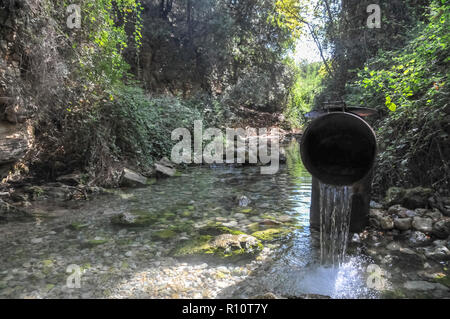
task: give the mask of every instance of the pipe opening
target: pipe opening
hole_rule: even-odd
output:
[[[324,183],[332,185],[351,185],[365,177],[371,170],[374,163],[376,152],[376,139],[375,134],[369,125],[361,118],[354,114],[339,112],[326,114],[314,120],[307,128],[302,138],[301,145],[301,154],[303,162],[307,170],[314,176]]]

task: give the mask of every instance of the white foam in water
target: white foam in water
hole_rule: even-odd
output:
[[[371,297],[371,292],[368,288],[364,279],[361,274],[363,273],[362,264],[357,258],[351,258],[348,262],[344,263],[339,266],[333,267],[320,266],[304,273],[304,276],[297,281],[297,285],[303,293],[324,295],[334,298],[359,298],[362,296]]]

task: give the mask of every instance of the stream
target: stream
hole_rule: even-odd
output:
[[[377,298],[380,294],[367,286],[367,267],[372,261],[356,249],[350,249],[339,266],[320,266],[320,232],[309,229],[309,213],[311,189],[311,177],[302,165],[297,143],[293,143],[285,150],[287,161],[276,175],[261,175],[258,167],[235,167],[227,166],[205,167],[191,167],[183,171],[183,176],[161,180],[146,188],[115,191],[87,201],[72,201],[59,203],[39,202],[33,204],[39,213],[32,222],[12,222],[0,225],[0,298],[249,298],[271,293],[281,296],[301,296],[305,294],[316,294],[337,298]],[[199,230],[212,223],[218,223],[247,234],[275,226],[291,230],[283,236],[264,241],[264,248],[258,257],[230,260],[199,255],[191,258],[178,258],[173,255],[174,248],[196,236]],[[158,217],[157,221],[147,227],[133,228],[119,227],[111,223],[111,217],[132,210],[143,210]],[[251,201],[240,206],[236,199],[244,196]]]

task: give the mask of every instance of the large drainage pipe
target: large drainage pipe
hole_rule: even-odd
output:
[[[315,113],[316,118],[312,121],[303,134],[300,147],[302,160],[305,167],[313,176],[310,221],[311,227],[316,228],[320,226],[320,192],[319,183],[340,186],[352,186],[352,199],[350,232],[358,232],[362,230],[368,221],[372,175],[372,169],[375,159],[377,146],[375,133],[367,122],[358,115],[346,112],[332,112],[330,113]]]

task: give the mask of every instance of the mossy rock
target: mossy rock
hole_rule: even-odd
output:
[[[244,208],[239,211],[244,214],[248,214],[252,213],[253,209],[251,208]]]
[[[139,227],[148,226],[154,224],[158,219],[151,213],[146,211],[138,210],[132,210],[132,211],[116,215],[111,218],[111,222],[116,225],[130,227]]]
[[[166,219],[167,220],[171,220],[175,219],[177,215],[175,213],[171,212],[164,212],[162,215],[162,217]]]
[[[83,245],[85,247],[91,248],[102,245],[107,243],[109,241],[106,239],[94,239],[86,241]]]
[[[191,212],[193,211],[184,211],[181,213],[180,214],[181,217],[187,217],[185,218],[191,217],[193,213]]]
[[[199,234],[202,235],[210,235],[215,236],[225,234],[237,235],[244,234],[243,232],[236,230],[234,230],[225,226],[224,226],[220,223],[216,223],[214,224],[210,224],[200,229],[199,230]]]
[[[275,228],[271,228],[269,229],[263,230],[252,233],[252,236],[262,241],[272,241],[287,236],[288,234],[292,232],[293,231],[289,229]]]
[[[214,237],[210,235],[201,235],[185,243],[174,249],[173,254],[176,257],[185,257],[199,255],[211,255],[220,258],[233,259],[253,256],[258,254],[263,248],[263,246],[259,240],[252,236],[244,234],[235,235],[229,234],[223,234]]]
[[[163,240],[170,239],[176,236],[176,232],[174,230],[170,229],[167,229],[163,230],[157,231],[152,234],[152,237],[156,239]]]

